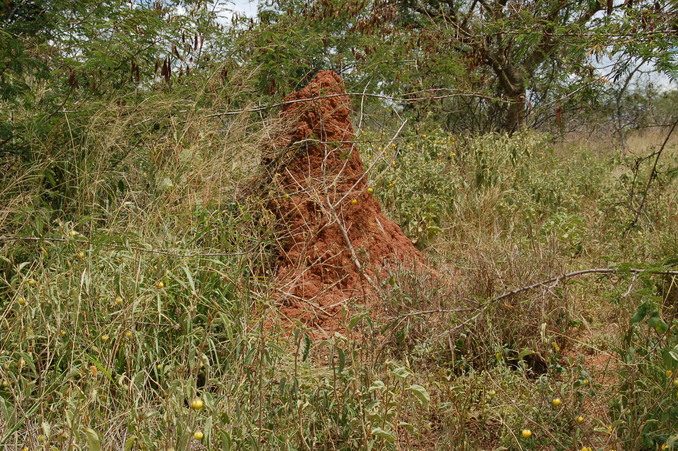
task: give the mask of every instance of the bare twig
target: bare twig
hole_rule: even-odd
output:
[[[635,213],[635,216],[633,220],[626,229],[624,235],[628,236],[629,233],[637,223],[639,219],[645,204],[651,183],[657,175],[657,165],[663,151],[678,123],[678,118],[673,124],[660,148],[656,153],[656,157],[644,191],[638,208]]]
[[[444,332],[441,336],[453,333],[465,325],[479,317],[489,306],[509,297],[547,285],[555,285],[564,280],[583,275],[590,274],[601,274],[610,275],[627,272],[636,275],[643,273],[678,276],[678,271],[629,268],[592,268],[583,270],[566,273],[526,286],[515,289],[504,293],[485,302],[475,315],[459,324],[453,328]],[[454,310],[430,310],[432,311],[414,312],[411,316],[419,314],[446,313],[456,311]]]

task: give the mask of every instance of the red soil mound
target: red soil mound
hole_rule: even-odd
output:
[[[340,311],[345,303],[350,306],[356,299],[366,304],[377,288],[378,280],[388,262],[421,262],[421,255],[397,225],[383,215],[378,202],[368,191],[366,175],[356,146],[350,118],[350,100],[344,89],[343,80],[332,71],[320,71],[307,87],[290,95],[280,117],[290,128],[274,142],[276,149],[284,149],[288,162],[273,177],[279,195],[271,204],[283,228],[282,250],[278,264],[277,276],[280,283],[282,311],[287,317],[297,318],[321,331],[328,332],[341,329]]]

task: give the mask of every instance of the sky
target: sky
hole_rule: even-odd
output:
[[[257,7],[259,3],[259,0],[232,0],[225,2],[225,8],[245,15],[248,17],[255,17],[257,12]]]

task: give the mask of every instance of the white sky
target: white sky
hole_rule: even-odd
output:
[[[255,17],[257,13],[257,7],[259,3],[259,0],[229,0],[224,3],[226,9],[246,15],[248,17]],[[230,17],[230,13],[228,16]]]

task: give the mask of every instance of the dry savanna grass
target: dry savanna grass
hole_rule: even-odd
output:
[[[0,223],[0,445],[8,449],[503,449],[651,449],[674,446],[678,411],[678,339],[675,265],[678,261],[676,140],[668,142],[653,174],[650,154],[658,149],[667,130],[653,138],[630,137],[625,152],[588,142],[558,141],[541,134],[458,136],[441,131],[379,126],[367,117],[358,136],[373,190],[387,212],[425,253],[435,270],[435,277],[397,268],[379,281],[381,304],[370,310],[357,306],[345,315],[345,332],[319,342],[306,324],[279,321],[272,282],[276,248],[275,219],[265,207],[270,190],[252,188],[268,140],[279,126],[262,110],[222,116],[223,111],[248,109],[236,73],[232,85],[192,85],[190,98],[159,92],[140,103],[115,101],[71,117],[38,146],[31,165],[10,157],[2,161]],[[559,275],[590,268],[616,269],[543,283]]]

